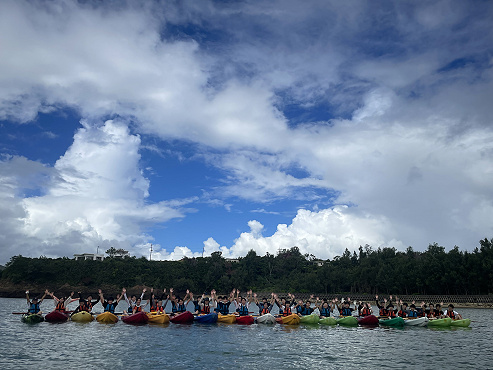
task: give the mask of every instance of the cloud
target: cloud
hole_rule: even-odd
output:
[[[57,256],[94,250],[96,246],[101,246],[103,250],[113,246],[132,250],[133,244],[139,244],[153,239],[142,231],[147,227],[185,216],[183,207],[194,199],[152,203],[145,202],[148,195],[149,181],[143,176],[139,167],[140,156],[139,151],[140,137],[130,134],[125,123],[110,120],[102,124],[83,122],[83,127],[75,134],[73,144],[52,168],[20,157],[8,158],[1,163],[0,168],[2,181],[1,185],[2,212],[8,222],[5,226],[5,245],[10,240],[21,240],[23,254]],[[14,248],[2,249],[0,258],[5,259],[16,253]],[[40,194],[32,196],[20,193],[21,189],[31,189],[39,190]]]
[[[308,253],[329,256],[357,243],[411,245],[422,249],[430,242],[468,246],[493,232],[483,220],[491,218],[492,149],[491,110],[492,82],[490,8],[484,4],[473,7],[461,2],[429,4],[399,4],[389,9],[361,3],[283,1],[260,5],[256,2],[228,3],[198,2],[143,6],[123,5],[110,10],[104,5],[59,1],[47,3],[9,2],[0,4],[0,41],[4,58],[0,59],[0,118],[21,122],[33,121],[39,112],[68,107],[75,108],[86,121],[67,153],[58,161],[41,196],[20,198],[25,213],[25,232],[29,237],[49,240],[76,235],[79,243],[101,239],[145,245],[141,224],[167,221],[162,209],[170,209],[170,217],[183,217],[170,203],[145,204],[150,182],[138,170],[140,138],[129,134],[125,126],[111,123],[93,125],[109,116],[125,117],[136,132],[169,140],[191,142],[199,156],[223,171],[222,187],[208,190],[228,208],[234,198],[259,203],[301,199],[319,211],[300,210],[290,226],[280,225],[275,235],[263,237],[258,225],[240,237],[226,253],[235,256],[253,246],[260,252],[295,242]],[[323,111],[314,122],[291,118],[287,111],[289,105]],[[163,259],[197,253],[181,245],[172,252],[161,251]],[[331,236],[320,231],[325,222],[342,230]],[[5,186],[6,191],[22,187],[14,181]],[[454,68],[454,60],[470,61]],[[218,248],[211,239],[207,246]]]

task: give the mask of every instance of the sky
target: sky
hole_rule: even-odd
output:
[[[482,238],[493,238],[493,3],[486,1],[330,1],[326,0],[220,1],[203,0],[161,1],[8,1],[0,1],[0,264],[6,263],[13,255],[57,257],[123,248],[136,257],[152,255],[153,260],[173,260],[220,252],[227,258],[241,257],[253,249],[259,256],[296,246],[303,252],[325,260],[362,247],[426,250],[430,243],[472,251]]]

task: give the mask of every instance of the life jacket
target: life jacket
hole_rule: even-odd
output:
[[[342,308],[342,309],[340,313],[341,316],[352,316],[352,312],[350,308]]]
[[[260,315],[264,315],[268,313],[270,313],[270,312],[269,308],[263,308],[260,313]]]
[[[180,305],[173,304],[172,311],[174,313],[182,313],[186,311],[186,308],[184,304],[180,304]]]
[[[133,313],[137,313],[142,311],[142,307],[139,305],[140,306],[136,306],[138,305],[134,306],[134,310],[135,312]]]
[[[359,316],[367,316],[371,315],[371,310],[368,308],[366,307],[361,310],[361,315]]]
[[[55,308],[55,311],[58,311],[65,312],[65,302],[58,302]]]
[[[157,305],[155,306],[151,306],[150,308],[150,312],[164,313],[162,312],[164,312],[164,308],[161,306],[157,306]]]
[[[223,315],[228,315],[229,313],[229,309],[230,303],[217,302],[217,310]]]
[[[245,316],[249,314],[248,307],[245,305],[241,304],[239,308],[236,310],[239,314],[241,316]]]
[[[425,310],[425,313],[426,317],[431,318],[435,317],[434,316],[434,312],[435,311],[431,310],[427,312]]]
[[[435,317],[439,317],[439,316],[443,315],[443,311],[439,310],[434,309],[436,310],[434,310],[434,315]]]
[[[296,313],[298,314],[302,314],[304,309],[304,307],[302,306],[298,306],[300,305],[296,306]]]
[[[84,311],[91,312],[92,308],[93,307],[92,302],[86,301],[83,306],[82,310]]]
[[[386,308],[385,307],[381,307],[383,308],[380,308],[379,313],[380,316],[388,316],[388,312]]]
[[[314,311],[310,308],[312,307],[304,307],[302,313],[302,315],[309,315]]]
[[[282,309],[282,314],[280,309],[280,314],[283,316],[288,316],[292,314],[290,307],[287,304],[284,309],[283,311]]]
[[[425,316],[425,312],[422,308],[418,308],[416,309],[417,315],[417,317],[423,317]]]
[[[39,303],[30,303],[30,308],[29,306],[28,312],[34,314],[38,313],[40,310],[40,308]]]
[[[115,309],[116,305],[116,303],[111,303],[110,305],[107,301],[104,308],[104,312],[109,312],[114,314]]]
[[[416,311],[411,311],[413,310],[409,311],[408,316],[410,318],[417,318],[418,316],[418,312]]]
[[[194,307],[194,311],[198,311],[201,312],[201,307],[198,300],[194,300],[196,301],[193,301]]]
[[[396,317],[395,312],[394,310],[387,310],[387,316],[390,318],[394,318]]]
[[[329,317],[331,312],[331,308],[329,307],[325,308],[321,307],[323,308],[320,308],[320,315],[325,317]]]
[[[405,318],[407,317],[407,313],[401,309],[401,310],[398,311],[398,316],[403,317],[401,318]]]
[[[452,319],[455,319],[455,314],[453,310],[451,311],[450,312],[447,308],[446,315],[447,316]]]
[[[201,313],[204,314],[209,314],[210,312],[210,306],[208,305],[204,305],[200,310]]]

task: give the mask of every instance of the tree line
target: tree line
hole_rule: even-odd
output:
[[[404,251],[398,251],[394,248],[373,248],[367,245],[352,253],[347,249],[342,255],[326,261],[317,260],[314,255],[303,255],[297,247],[280,251],[277,255],[258,256],[252,249],[246,256],[234,261],[223,258],[220,252],[212,253],[211,257],[195,258],[185,258],[179,261],[150,261],[143,257],[106,258],[102,261],[77,261],[65,257],[54,259],[44,257],[32,258],[13,256],[1,273],[1,280],[16,284],[35,284],[48,287],[87,287],[88,292],[103,286],[116,288],[148,285],[156,288],[173,287],[177,291],[189,290],[200,294],[215,289],[219,292],[228,292],[234,288],[244,290],[329,294],[352,293],[382,294],[463,295],[488,294],[493,293],[493,240],[484,239],[479,242],[480,246],[469,252],[460,250],[456,247],[449,251],[435,243],[422,252],[415,251],[410,246]]]

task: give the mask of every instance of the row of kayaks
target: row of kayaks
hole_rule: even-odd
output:
[[[429,319],[425,317],[413,319],[405,319],[400,317],[390,318],[379,318],[373,315],[362,317],[349,316],[336,318],[336,317],[319,318],[316,314],[301,316],[294,314],[288,316],[276,317],[271,314],[267,314],[255,317],[250,315],[244,316],[237,316],[233,314],[224,315],[215,313],[194,316],[191,312],[187,311],[174,316],[171,316],[165,313],[149,313],[141,312],[130,315],[121,316],[122,322],[130,324],[138,324],[153,323],[157,324],[178,323],[184,324],[193,322],[207,324],[217,323],[250,325],[255,323],[262,324],[274,324],[297,325],[301,324],[308,325],[313,325],[370,326],[405,327],[405,326],[424,327],[467,327],[472,323],[470,319],[453,320],[449,318],[435,319]],[[37,323],[44,320],[50,322],[64,322],[69,319],[75,322],[90,322],[95,319],[101,323],[106,323],[110,324],[118,322],[119,317],[113,313],[107,312],[96,315],[83,311],[72,315],[58,311],[53,311],[44,317],[36,314],[27,314],[22,316],[22,321],[28,323]]]

